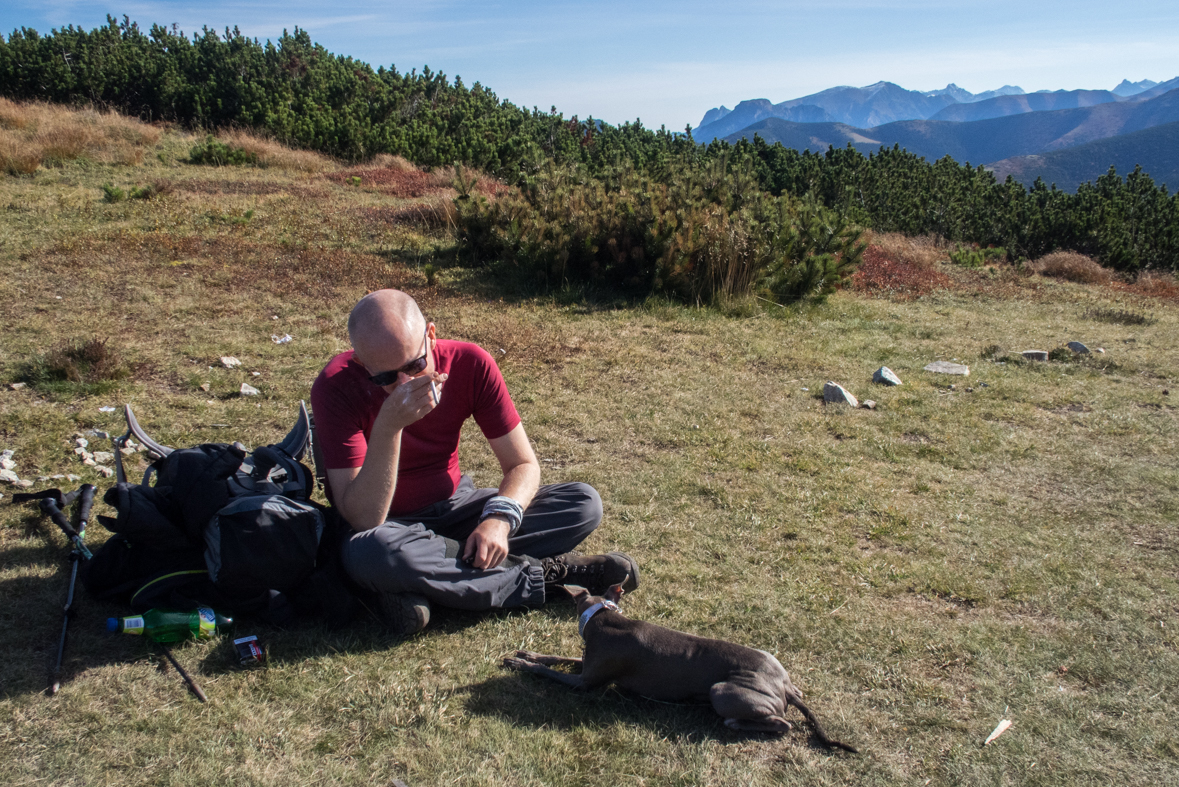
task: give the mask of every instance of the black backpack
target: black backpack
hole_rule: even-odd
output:
[[[355,614],[358,604],[339,563],[338,548],[344,532],[330,510],[310,500],[316,480],[301,460],[311,445],[312,433],[309,414],[302,402],[295,426],[282,442],[248,451],[239,443],[204,444],[188,449],[171,449],[147,437],[127,405],[128,433],[115,442],[121,448],[133,434],[154,460],[141,483],[127,483],[119,452],[115,457],[120,481],[103,496],[118,513],[117,517],[98,516],[99,522],[114,534],[84,567],[82,578],[87,591],[99,598],[128,603],[136,612],[155,607],[182,608],[205,605],[282,624],[309,617],[342,624]]]

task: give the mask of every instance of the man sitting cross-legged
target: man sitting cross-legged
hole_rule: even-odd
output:
[[[315,381],[311,394],[317,437],[325,463],[329,498],[355,531],[342,546],[343,568],[358,585],[376,594],[383,618],[397,633],[413,633],[428,624],[430,603],[470,610],[543,604],[548,589],[557,584],[579,584],[597,593],[625,579],[628,591],[638,585],[638,566],[623,552],[589,557],[570,554],[599,524],[603,510],[596,490],[583,483],[539,486],[540,468],[498,368],[488,353],[474,344],[437,339],[435,324],[426,322],[414,300],[403,292],[389,289],[372,292],[357,303],[347,324],[353,350],[334,357]],[[504,471],[499,489],[479,489],[459,470],[458,449],[462,424],[473,415]]]

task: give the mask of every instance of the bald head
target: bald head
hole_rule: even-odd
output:
[[[383,289],[371,293],[363,297],[352,310],[348,322],[349,337],[357,357],[362,363],[379,368],[395,368],[410,360],[409,353],[419,354],[426,322],[418,306],[412,297],[401,291],[393,289]],[[408,356],[399,361],[401,356]]]

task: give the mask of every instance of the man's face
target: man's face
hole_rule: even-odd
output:
[[[367,348],[362,359],[358,350],[357,355],[370,374],[369,381],[388,390],[404,383],[411,379],[432,373],[435,368],[432,351],[434,340],[433,335],[434,324],[428,323],[424,332],[421,343],[408,348],[395,341],[388,341],[375,348]]]

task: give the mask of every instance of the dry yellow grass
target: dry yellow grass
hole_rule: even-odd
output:
[[[1056,251],[1029,263],[1028,268],[1039,275],[1078,283],[1095,284],[1106,283],[1111,280],[1113,274],[1107,269],[1102,267],[1090,257],[1071,251]]]
[[[335,161],[328,156],[305,150],[295,150],[276,141],[241,130],[233,130],[219,133],[216,137],[224,143],[254,155],[261,166],[297,172],[323,172],[337,167]]]
[[[36,102],[20,103],[0,98],[0,168],[10,175],[26,175],[35,172],[39,167],[84,158],[103,163],[133,165],[141,163],[146,150],[160,141],[161,129],[111,112],[100,112],[92,109],[78,110]]]

